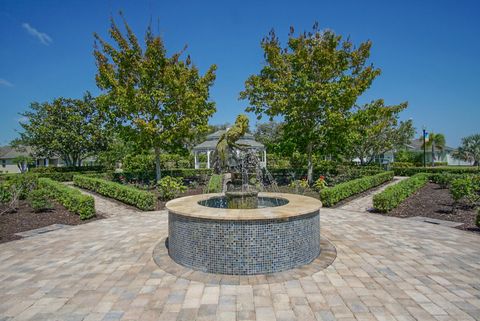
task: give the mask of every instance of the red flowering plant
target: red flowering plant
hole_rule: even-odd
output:
[[[325,180],[325,176],[321,176],[314,182],[313,187],[318,191],[319,191],[327,187],[327,184]]]

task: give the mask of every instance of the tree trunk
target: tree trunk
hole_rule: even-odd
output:
[[[312,149],[313,147],[311,143],[308,143],[307,150],[307,158],[308,156],[307,162],[308,160],[307,167],[307,179],[309,184],[312,184],[313,182],[313,170],[312,153]]]
[[[161,171],[160,154],[161,154],[160,149],[156,147],[155,150],[155,161],[156,175],[156,179],[158,182],[161,178]]]

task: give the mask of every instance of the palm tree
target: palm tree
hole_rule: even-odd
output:
[[[439,133],[437,134],[433,133],[429,133],[429,138],[425,145],[426,145],[427,148],[431,148],[432,156],[432,166],[434,166],[435,158],[435,153],[436,149],[443,151],[446,145],[446,140],[444,134]]]
[[[480,167],[480,134],[477,134],[462,138],[462,143],[460,147],[455,151],[454,156],[455,157],[466,161],[473,162],[475,165]]]

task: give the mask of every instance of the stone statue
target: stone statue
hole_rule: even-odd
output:
[[[228,208],[244,209],[257,208],[258,204],[258,191],[254,186],[249,183],[249,176],[255,173],[256,166],[258,166],[258,159],[255,155],[254,151],[248,149],[248,145],[239,144],[237,141],[245,135],[249,125],[249,118],[242,114],[237,117],[234,125],[229,129],[219,138],[214,155],[214,168],[217,174],[222,174],[222,183],[226,198]]]
[[[215,162],[214,166],[217,173],[230,172],[234,168],[238,166],[237,150],[243,150],[245,146],[237,143],[238,140],[245,135],[249,125],[249,120],[247,116],[243,114],[237,116],[234,126],[224,132],[220,138],[216,146],[216,151],[214,156]]]

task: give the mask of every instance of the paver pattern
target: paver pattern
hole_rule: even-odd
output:
[[[109,218],[69,228],[54,231],[0,245],[0,320],[206,320],[399,320],[480,320],[480,236],[451,228],[431,224],[338,209],[321,209],[321,234],[336,246],[337,258],[328,268],[303,278],[271,284],[251,284],[243,285],[211,284],[184,279],[166,272],[156,265],[152,258],[152,250],[167,233],[167,216],[165,212],[139,212],[96,196],[97,207],[109,213]]]

